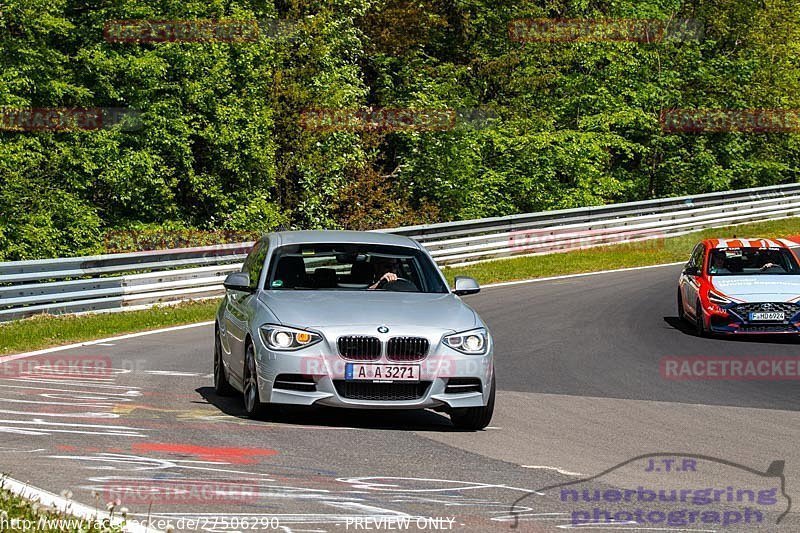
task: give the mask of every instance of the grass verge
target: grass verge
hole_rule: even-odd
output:
[[[9,354],[135,332],[212,320],[219,301],[215,299],[205,301],[184,303],[176,305],[127,312],[56,316],[44,315],[18,321],[0,324],[0,355]]]
[[[98,533],[115,533],[123,531],[121,527],[112,526],[109,520],[99,521],[75,518],[63,510],[45,507],[38,502],[22,498],[2,487],[2,479],[0,479],[0,531],[17,532],[46,531],[74,533],[91,531]]]
[[[452,285],[454,277],[460,275],[474,277],[482,284],[668,263],[685,261],[696,243],[705,238],[742,236],[757,237],[780,237],[800,234],[800,218],[761,222],[724,228],[705,230],[682,236],[625,244],[607,246],[547,255],[511,258],[461,267],[442,269]],[[43,316],[0,325],[0,355],[89,340],[133,332],[212,320],[218,301],[212,300],[131,312],[59,317]]]

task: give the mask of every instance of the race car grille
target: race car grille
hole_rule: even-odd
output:
[[[338,380],[334,380],[334,385],[339,395],[343,398],[357,400],[384,401],[399,401],[418,400],[425,396],[431,382],[405,383],[401,382],[389,383],[380,383],[358,382]]]
[[[787,320],[792,318],[796,314],[800,313],[800,307],[798,304],[790,303],[744,303],[732,307],[731,310],[746,320],[749,318],[749,313],[754,312],[780,312],[784,313]],[[764,308],[764,306],[769,306],[768,308]]]
[[[748,326],[742,326],[737,331],[741,333],[795,333],[799,331],[796,328],[790,325],[752,325]]]
[[[337,343],[340,355],[345,359],[356,360],[374,361],[380,359],[381,353],[381,343],[378,338],[369,336],[343,336],[338,339]]]
[[[429,342],[427,339],[418,337],[395,337],[390,339],[387,344],[387,359],[400,362],[421,360],[425,358],[428,352],[429,346]]]

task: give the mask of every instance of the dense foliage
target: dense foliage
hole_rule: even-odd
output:
[[[159,229],[259,232],[281,226],[366,228],[469,218],[798,181],[799,135],[782,133],[666,134],[659,125],[659,111],[677,108],[739,109],[762,108],[800,109],[800,15],[792,0],[449,0],[443,1],[375,0],[0,0],[0,107],[132,108],[140,112],[141,127],[59,132],[0,131],[0,261],[101,252],[109,231]],[[508,23],[517,18],[660,19],[690,18],[702,23],[703,38],[662,39],[651,42],[516,42],[509,37]],[[236,42],[108,42],[103,33],[105,22],[124,19],[200,19],[259,20],[260,38]],[[304,109],[365,108],[459,109],[454,126],[443,130],[322,131],[302,127]]]

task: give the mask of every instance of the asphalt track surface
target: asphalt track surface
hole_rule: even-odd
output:
[[[763,520],[744,523],[734,516],[745,507],[737,502],[701,506],[690,504],[644,504],[645,510],[698,509],[732,513],[725,528],[712,515],[685,525],[654,522],[594,524],[597,529],[709,531],[771,530],[800,532],[800,520],[789,502],[792,495],[800,496],[800,384],[793,382],[666,381],[659,373],[659,358],[669,355],[798,356],[800,343],[775,339],[700,339],[676,320],[675,297],[678,267],[672,266],[489,288],[465,300],[487,321],[495,337],[498,396],[493,425],[481,432],[456,432],[445,415],[432,412],[369,412],[322,409],[283,409],[262,422],[245,419],[240,397],[218,398],[211,387],[212,326],[200,326],[56,352],[49,358],[110,358],[114,372],[68,378],[15,360],[0,365],[0,471],[56,493],[69,489],[78,502],[99,506],[120,496],[131,517],[163,529],[168,524],[183,530],[242,531],[362,531],[386,529],[488,531],[559,531],[582,519],[584,510],[632,509],[643,504],[571,502],[556,485],[608,490],[614,487],[670,488],[692,486],[747,488],[779,485],[776,502],[762,504]],[[649,457],[622,464],[644,454],[654,454],[658,465],[664,457],[696,461],[698,467],[647,472]],[[785,461],[782,478],[770,475],[763,475],[774,461]]]

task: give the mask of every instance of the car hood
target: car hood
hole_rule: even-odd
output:
[[[800,295],[800,275],[749,275],[745,276],[715,276],[710,279],[714,288],[726,295],[748,302],[784,302],[797,299]]]
[[[468,329],[477,325],[477,318],[475,312],[453,294],[433,294],[380,291],[264,291],[259,298],[284,325],[315,327],[354,325],[437,326],[447,329]]]

